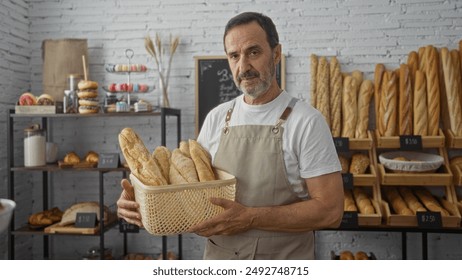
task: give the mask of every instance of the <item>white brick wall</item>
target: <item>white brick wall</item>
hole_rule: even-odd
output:
[[[396,67],[407,58],[407,53],[427,44],[456,48],[461,37],[462,21],[462,1],[450,0],[405,0],[387,1],[373,0],[336,1],[242,0],[212,1],[208,0],[134,1],[60,0],[51,1],[38,0],[20,1],[5,0],[0,3],[0,110],[3,115],[23,91],[30,89],[37,94],[41,93],[42,72],[41,40],[52,38],[88,38],[91,79],[96,80],[102,85],[119,81],[119,77],[104,72],[104,63],[125,63],[124,48],[132,48],[135,52],[134,62],[145,63],[151,68],[155,65],[144,49],[143,39],[146,34],[158,32],[166,39],[170,33],[181,36],[181,42],[172,64],[171,99],[173,106],[182,109],[182,131],[184,139],[194,138],[194,83],[195,73],[193,55],[223,55],[222,33],[227,20],[237,13],[250,10],[262,12],[272,17],[277,26],[287,63],[287,89],[292,95],[308,98],[309,82],[309,54],[337,55],[343,71],[362,70],[370,80],[376,63],[385,63],[388,68]],[[108,152],[117,150],[117,133],[123,126],[132,126],[134,121],[151,148],[160,144],[159,120],[135,119],[137,120],[63,121],[54,122],[54,140],[60,144],[60,157],[72,149],[82,154],[91,149]],[[400,234],[390,233],[322,232],[317,234],[317,258],[328,259],[330,250],[357,249],[372,251],[381,259],[399,259],[401,254]],[[97,182],[93,174],[82,174],[83,178],[71,175],[55,174],[56,195],[51,198],[53,203],[64,208],[69,202],[69,195],[88,198],[94,195]],[[430,235],[429,258],[462,258],[456,247],[462,242],[452,235]],[[88,248],[97,244],[97,240],[76,237],[72,243],[66,238],[54,238],[57,258],[77,258]],[[130,246],[139,251],[155,252],[159,245],[155,238],[143,235],[130,240]],[[186,236],[184,258],[199,259],[202,252],[202,240],[193,236]],[[118,174],[112,174],[107,181],[107,202],[114,202],[119,192]],[[40,258],[40,243],[37,239],[31,252],[26,243],[21,251],[24,258]],[[420,258],[419,235],[409,240],[410,258]],[[110,246],[117,252],[121,253],[121,239],[115,230],[110,232]],[[153,83],[156,77],[151,74],[132,78],[140,82]],[[0,170],[5,170],[6,150],[0,144]],[[174,119],[169,127],[169,145],[175,142]],[[22,159],[21,146],[18,146],[17,161]],[[6,171],[1,173],[2,183],[6,186]],[[146,95],[146,100],[155,101],[154,94]],[[31,208],[38,209],[40,200],[36,200]],[[0,188],[0,195],[6,195],[6,188]],[[0,124],[5,125],[5,119],[0,117]],[[100,90],[100,97],[104,98],[104,92]],[[18,136],[22,129],[18,125]],[[105,131],[96,134],[92,131]],[[29,180],[35,182],[37,177]]]

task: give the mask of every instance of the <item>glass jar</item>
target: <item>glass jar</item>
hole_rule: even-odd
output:
[[[41,166],[46,165],[46,141],[45,130],[41,129],[39,124],[35,124],[25,129],[24,130],[24,166],[28,167]]]

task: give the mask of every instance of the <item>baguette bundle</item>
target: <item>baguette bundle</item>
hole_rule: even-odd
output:
[[[375,214],[375,210],[372,204],[372,202],[369,196],[363,189],[359,188],[354,188],[353,191],[353,195],[355,199],[356,205],[358,206],[360,214]]]
[[[196,140],[180,141],[180,147],[170,152],[168,148],[163,146],[157,147],[151,155],[141,139],[132,128],[124,128],[119,135],[119,143],[123,154],[132,173],[136,177],[144,184],[150,186],[156,186],[172,184],[181,184],[210,181],[215,180],[215,175],[211,163],[211,156]]]

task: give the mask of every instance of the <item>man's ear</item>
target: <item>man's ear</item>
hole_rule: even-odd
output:
[[[279,45],[275,46],[274,50],[273,55],[274,64],[277,65],[281,60],[282,48],[281,44],[277,44]]]

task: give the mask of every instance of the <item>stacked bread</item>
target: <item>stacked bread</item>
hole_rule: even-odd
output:
[[[99,112],[99,102],[97,88],[98,90],[98,83],[93,81],[87,80],[81,80],[78,84],[78,88],[79,90],[77,94],[78,98],[79,107],[78,109],[80,114],[93,114]]]
[[[383,64],[376,64],[374,79],[375,85],[375,102],[376,128],[380,136],[414,135],[429,136],[435,136],[439,134],[440,113],[443,113],[445,124],[456,136],[462,136],[462,80],[461,67],[462,39],[459,43],[459,50],[450,50],[444,47],[439,50],[431,45],[422,47],[417,51],[411,51],[408,56],[406,64],[401,64],[399,69],[386,70]]]
[[[361,153],[357,152],[359,153],[355,153],[351,156],[351,160],[350,161],[347,157],[340,155],[339,156],[339,160],[341,164],[342,169],[342,173],[363,174],[365,174],[367,170],[370,165],[370,160],[368,155]]]
[[[441,197],[437,198],[427,189],[418,187],[412,189],[410,188],[399,186],[401,187],[389,187],[383,188],[384,197],[391,207],[395,214],[402,215],[414,215],[418,212],[432,211],[433,212],[440,212],[443,217],[457,214],[456,206],[446,199]]]
[[[362,187],[356,187],[352,190],[346,189],[344,192],[344,211],[358,211],[359,208],[359,213],[368,215],[376,213],[370,196]]]
[[[372,81],[368,80],[363,80],[363,73],[357,70],[347,74],[341,73],[340,69],[340,65],[336,57],[332,57],[329,62],[326,57],[318,57],[313,54],[310,56],[311,68],[310,91],[310,98],[312,106],[319,110],[323,115],[330,128],[333,137],[363,138],[367,138],[367,132],[369,120],[369,107],[374,89]]]
[[[215,175],[211,163],[211,156],[196,140],[181,141],[179,147],[171,151],[166,147],[162,146],[157,147],[152,154],[148,150],[139,136],[132,128],[124,128],[119,135],[119,142],[122,152],[133,175],[139,179],[144,185],[155,186],[173,184],[181,184],[210,181],[215,180]]]

